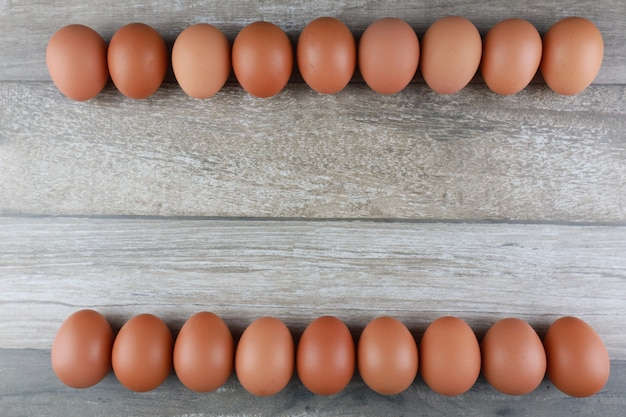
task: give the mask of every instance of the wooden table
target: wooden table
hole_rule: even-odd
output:
[[[237,415],[500,415],[623,416],[626,403],[626,94],[626,6],[623,0],[446,2],[306,1],[152,1],[146,2],[65,0],[54,2],[0,1],[0,411],[2,416]],[[245,393],[234,377],[218,392],[199,395],[186,390],[173,375],[152,393],[136,394],[125,390],[111,375],[95,387],[81,391],[67,388],[54,377],[48,353],[57,328],[69,314],[84,307],[105,313],[116,329],[135,314],[147,312],[161,316],[175,332],[192,313],[207,309],[221,315],[237,336],[255,318],[269,314],[283,319],[296,336],[317,316],[332,314],[344,319],[356,336],[369,320],[385,313],[400,318],[419,337],[429,322],[443,315],[460,315],[481,335],[494,321],[506,317],[524,318],[542,334],[556,317],[575,314],[590,323],[605,341],[612,361],[612,375],[604,391],[588,399],[568,398],[546,380],[534,393],[519,398],[499,394],[481,378],[471,392],[450,399],[431,392],[420,378],[402,395],[385,397],[372,393],[357,376],[345,391],[329,398],[312,395],[296,379],[276,397],[257,398]],[[345,21],[357,37],[375,19],[392,15],[408,20],[420,37],[436,18],[451,14],[466,16],[483,33],[503,18],[522,17],[535,24],[541,33],[563,16],[580,15],[595,21],[605,37],[605,61],[595,84],[575,97],[557,96],[539,78],[521,93],[507,97],[493,95],[478,78],[462,92],[447,97],[432,92],[419,77],[406,89],[393,97],[374,94],[358,77],[341,93],[326,97],[313,92],[295,76],[284,91],[272,99],[253,99],[233,80],[212,100],[193,100],[181,91],[171,74],[156,95],[140,102],[124,98],[111,84],[95,99],[81,104],[64,98],[50,81],[45,64],[45,44],[55,30],[71,22],[90,25],[108,40],[118,27],[137,20],[154,26],[170,44],[190,23],[209,22],[223,30],[231,41],[243,26],[259,19],[280,25],[295,43],[302,28],[313,18],[329,14]]]

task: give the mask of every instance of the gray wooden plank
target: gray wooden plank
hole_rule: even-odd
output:
[[[371,415],[392,417],[411,415],[430,416],[512,416],[547,415],[555,417],[599,415],[609,417],[621,417],[626,403],[626,361],[611,362],[611,376],[605,388],[595,396],[583,399],[567,397],[546,380],[533,392],[524,396],[515,397],[497,393],[482,377],[470,391],[458,397],[444,397],[431,392],[419,376],[407,391],[395,396],[381,396],[368,389],[358,375],[342,392],[329,397],[312,395],[295,377],[287,387],[275,396],[263,398],[251,396],[241,387],[234,376],[220,390],[205,394],[196,394],[189,391],[172,375],[157,390],[140,394],[131,393],[121,386],[112,373],[96,386],[81,391],[65,387],[55,378],[50,365],[49,350],[10,350],[2,349],[0,353],[0,407],[5,417],[28,416],[131,416],[135,415],[170,416],[306,416],[328,415],[355,416]]]
[[[135,314],[149,312],[161,316],[176,331],[191,314],[207,309],[222,316],[236,334],[256,318],[270,314],[281,318],[297,333],[313,319],[326,314],[338,315],[357,333],[372,319],[385,313],[398,317],[419,335],[433,319],[449,314],[463,316],[479,335],[500,318],[515,316],[526,320],[542,333],[557,316],[576,315],[588,321],[606,342],[612,360],[626,360],[626,336],[623,325],[626,316],[626,227],[504,224],[190,220],[179,219],[14,218],[0,217],[0,334],[0,347],[23,348],[49,348],[61,321],[80,308],[95,308],[107,316],[116,328]]]
[[[284,0],[274,1],[176,1],[158,0],[138,2],[115,0],[106,2],[75,0],[33,2],[26,1],[0,0],[0,49],[2,56],[0,63],[0,80],[48,80],[44,52],[48,39],[56,29],[71,23],[82,23],[93,27],[108,40],[116,29],[129,22],[138,21],[152,25],[171,43],[184,28],[193,23],[208,22],[220,27],[232,40],[243,26],[258,19],[272,21],[285,29],[294,42],[302,28],[312,19],[326,15],[338,17],[347,23],[357,36],[372,22],[378,18],[390,16],[402,17],[414,27],[420,36],[433,21],[445,15],[460,15],[470,18],[483,34],[496,23],[504,18],[517,17],[528,19],[543,33],[551,24],[566,16],[580,15],[594,21],[602,31],[605,42],[605,62],[596,82],[600,84],[624,84],[626,80],[626,23],[622,17],[626,14],[626,4],[621,0],[602,1],[584,0],[571,0],[555,2],[502,0],[483,2],[470,2],[459,0],[432,2],[407,0],[391,2],[370,1],[352,1],[336,2],[331,0],[294,2]]]
[[[608,222],[626,222],[626,86],[593,86],[575,98],[558,96],[538,84],[513,97],[500,97],[474,85],[453,96],[440,96],[421,84],[394,96],[379,96],[363,85],[353,85],[335,96],[320,96],[301,83],[271,99],[253,99],[237,86],[230,86],[209,101],[189,99],[176,85],[167,84],[151,99],[140,101],[127,100],[111,87],[90,103],[76,103],[62,97],[50,82],[34,83],[0,83],[0,212],[63,215],[124,215],[346,218],[380,218]]]

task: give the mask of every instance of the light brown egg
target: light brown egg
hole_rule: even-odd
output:
[[[297,352],[297,372],[303,385],[312,392],[319,395],[329,395],[337,393],[347,386],[354,374],[356,358],[354,341],[348,328],[340,319],[330,316],[323,316],[310,323],[303,333],[299,342]]]
[[[46,50],[46,61],[49,73],[53,82],[62,93],[69,98],[79,101],[89,100],[99,94],[106,84],[109,77],[107,62],[107,47],[105,42],[99,34],[89,27],[82,25],[72,24],[59,29],[50,39]]]
[[[283,30],[274,24],[261,21],[252,23],[241,30],[234,41],[232,51],[232,64],[235,75],[241,86],[250,94],[256,97],[263,98],[274,96],[284,88],[289,80],[293,67],[293,50],[289,39]]]
[[[104,316],[94,310],[81,310],[74,313],[65,320],[59,329],[54,340],[51,353],[52,367],[57,377],[65,384],[73,388],[85,388],[93,386],[102,380],[109,372],[111,368],[111,354],[114,337],[113,330]]]
[[[229,41],[221,31],[212,25],[202,23],[190,26],[180,33],[173,46],[172,53],[172,67],[177,81],[183,90],[191,97],[201,99],[211,97],[221,89],[229,77],[231,69],[231,50]]]
[[[108,65],[111,78],[118,90],[127,97],[135,99],[144,99],[155,93],[163,82],[168,67],[169,59],[166,44],[157,31],[148,25],[141,23],[131,23],[121,28],[115,33],[110,42],[108,52]]]
[[[481,73],[486,84],[493,92],[503,95],[515,94],[525,88],[536,74],[542,57],[542,40],[536,28],[526,20],[514,18],[502,21],[491,28],[485,37],[483,43],[481,66]]]
[[[424,34],[421,45],[421,70],[425,81],[431,89],[440,94],[451,94],[459,91],[467,85],[473,78],[480,64],[482,52],[482,43],[480,35],[473,23],[465,18],[457,16],[448,16],[440,19],[433,23]]]
[[[533,328],[527,323],[522,320],[514,318],[506,318],[492,325],[484,336],[481,345],[483,374],[488,382],[499,391],[511,395],[522,395],[532,392],[542,381],[546,372],[546,355],[541,340]]]
[[[170,373],[172,368],[173,338],[168,326],[159,318],[150,314],[142,314],[132,318],[122,326],[113,344],[112,357],[112,365],[114,373],[121,384],[132,391],[145,392],[153,389],[162,384]]]
[[[222,386],[228,379],[232,373],[234,362],[234,341],[229,329],[221,318],[211,312],[200,312],[189,318],[182,327],[176,339],[173,355],[173,363],[176,374],[182,383],[188,388],[197,392],[210,392]]]
[[[290,332],[283,322],[275,318],[265,317],[258,319],[249,325],[243,333],[236,348],[235,363],[235,371],[241,385],[252,394],[259,396],[271,396],[282,390],[289,382],[293,375],[295,354],[294,343]]]
[[[409,24],[398,18],[383,18],[372,23],[361,36],[358,47],[358,60],[360,72],[368,86],[378,93],[385,94],[394,94],[405,88],[415,75],[419,60],[419,42],[416,34]]]
[[[547,359],[547,373],[550,380],[559,390],[571,396],[578,397],[587,397],[595,394],[603,388],[608,380],[610,372],[610,362],[608,352],[602,340],[592,327],[582,320],[574,317],[562,317],[554,322],[547,331],[544,342]]]
[[[307,24],[300,34],[297,45],[297,62],[300,73],[305,81],[314,91],[324,94],[334,94],[343,89],[350,82],[356,67],[356,43],[353,35],[350,30],[343,22],[331,17],[320,17]]]
[[[387,395],[393,395],[401,393],[409,387],[415,378],[418,370],[418,352],[416,343],[412,335],[403,323],[394,318],[384,316],[372,320],[364,329],[359,339],[358,346],[358,368],[361,376],[368,387],[380,394]]]
[[[463,394],[473,386],[479,376],[481,367],[481,354],[479,344],[473,331],[461,318],[446,316],[433,321],[428,327],[423,335],[420,345],[420,364],[422,377],[427,385],[434,391],[440,394],[451,396]]]
[[[573,95],[582,91],[590,85],[596,77],[600,69],[603,60],[604,46],[601,33],[593,23],[586,19],[578,17],[568,17],[554,24],[545,34],[543,40],[543,54],[540,66],[541,74],[550,88],[559,94],[566,95]]]

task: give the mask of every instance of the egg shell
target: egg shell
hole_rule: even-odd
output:
[[[290,78],[293,67],[293,48],[285,32],[273,23],[260,21],[252,23],[241,30],[234,41],[232,51],[232,64],[235,75],[241,86],[251,95],[261,98],[266,98],[276,95],[285,87]]]
[[[329,395],[337,393],[346,387],[353,377],[356,362],[355,345],[351,334],[348,328],[340,319],[330,316],[322,316],[310,323],[301,336],[297,350],[297,372],[301,381],[308,390],[319,395]]]
[[[479,376],[481,368],[481,354],[478,341],[473,331],[466,322],[456,317],[446,316],[433,321],[427,328],[422,337],[420,345],[420,364],[421,374],[426,384],[434,391],[440,394],[451,396],[463,394],[473,386]]]
[[[52,346],[51,359],[53,370],[61,382],[73,388],[85,388],[93,386],[102,380],[109,372],[111,368],[111,359],[114,336],[112,328],[104,316],[94,310],[80,310],[69,316],[63,323],[57,332]]]
[[[589,397],[600,391],[607,383],[610,373],[610,362],[608,352],[601,338],[589,324],[579,318],[567,316],[556,320],[549,328],[543,340],[547,358],[547,373],[550,380],[559,390],[571,396],[578,397]]]
[[[121,384],[132,391],[141,392],[149,391],[161,385],[170,373],[172,368],[173,340],[172,334],[166,324],[156,316],[149,314],[140,314],[127,321],[120,330],[113,345],[112,356],[112,365],[114,373]]]
[[[322,94],[334,94],[345,88],[350,81],[356,68],[356,42],[350,29],[342,22],[335,18],[329,17],[321,17],[312,21],[304,27],[299,37],[297,45],[297,60],[298,68],[305,82],[315,91]]]
[[[542,42],[540,34],[532,24],[522,19],[514,18],[501,21],[491,28],[484,38],[482,51],[481,70],[483,78],[489,89],[498,94],[505,95],[515,94],[525,88],[531,81],[537,72],[542,56]]]
[[[485,334],[481,343],[482,361],[482,368],[483,374],[488,382],[499,391],[511,395],[522,395],[527,394],[537,388],[544,378],[546,371],[546,354],[541,340],[535,331],[528,323],[516,318],[505,318],[492,325]]]
[[[175,371],[180,381],[188,388],[197,392],[210,392],[222,386],[232,374],[234,362],[234,343],[232,335],[224,321],[218,316],[210,312],[199,312],[188,319],[182,327],[176,339],[173,355],[173,363]]]
[[[59,91],[69,98],[80,101],[88,100],[98,95],[107,83],[109,76],[107,61],[107,46],[103,38],[94,30],[84,25],[73,24],[64,27],[55,32],[48,43],[46,51],[46,64],[52,80]]]
[[[358,61],[360,72],[368,86],[377,93],[384,94],[395,94],[405,88],[415,75],[419,61],[419,43],[417,35],[410,25],[401,19],[391,17],[377,20],[367,28],[360,38],[358,46]]]
[[[256,320],[245,329],[237,345],[235,359],[235,371],[241,385],[249,392],[258,396],[271,396],[282,390],[289,382],[293,375],[295,354],[293,338],[289,330],[283,322],[278,319],[270,317],[263,317]]]
[[[358,346],[358,368],[361,376],[368,387],[379,394],[388,395],[393,395],[401,393],[409,387],[415,379],[418,369],[418,349],[414,338],[406,326],[395,318],[384,316],[372,320],[364,329],[359,339]]]
[[[141,23],[131,23],[119,29],[110,40],[108,51],[108,65],[111,78],[118,90],[127,97],[135,99],[144,99],[155,93],[163,82],[169,63],[169,59],[166,44],[158,32],[148,25]]]
[[[185,93],[194,98],[202,99],[212,97],[221,89],[229,77],[231,69],[231,49],[229,41],[221,31],[212,25],[201,23],[190,26],[180,33],[173,46],[172,53],[172,63],[173,71],[177,81]]]
[[[600,31],[593,23],[586,19],[578,17],[570,17],[559,21],[549,28],[543,39],[543,53],[540,68],[541,73],[545,81],[551,89],[559,94],[566,95],[578,94],[590,85],[596,77],[602,65],[604,50],[603,38]]]
[[[476,73],[480,63],[482,54],[482,41],[479,32],[472,22],[465,18],[457,16],[447,16],[436,21],[429,27],[422,38],[420,63],[421,71],[425,81],[431,89],[440,94],[452,94],[458,92],[470,82]]]

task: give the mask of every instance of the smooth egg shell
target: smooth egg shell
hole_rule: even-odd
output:
[[[550,380],[559,390],[571,396],[578,397],[587,397],[593,395],[601,390],[608,380],[610,372],[610,362],[608,352],[601,338],[590,325],[578,318],[572,317],[564,317],[555,321],[548,330],[544,339],[544,343],[547,359],[547,373]]]
[[[182,327],[176,339],[173,354],[173,366],[180,381],[188,388],[197,392],[210,392],[222,386],[232,374],[234,362],[234,341],[229,329],[221,318],[211,312],[200,312],[190,317]]]
[[[51,353],[51,358],[53,370],[61,382],[73,388],[86,388],[94,385],[101,381],[109,372],[111,368],[111,359],[114,336],[112,328],[104,316],[94,310],[81,310],[74,313],[65,320],[59,329],[54,340]]]
[[[324,316],[315,320],[307,326],[300,339],[297,351],[297,373],[304,386],[312,392],[319,395],[329,395],[337,393],[347,386],[354,374],[356,358],[354,341],[348,328],[340,319],[330,316]]]
[[[481,354],[478,341],[473,331],[466,322],[456,317],[446,316],[433,321],[427,328],[422,337],[420,345],[420,364],[421,374],[426,384],[434,391],[440,394],[451,396],[459,395],[469,390],[475,383],[480,373],[481,367]]]
[[[409,387],[415,378],[418,370],[418,349],[414,338],[406,326],[395,318],[384,316],[372,320],[364,329],[359,339],[358,346],[358,368],[361,376],[368,387],[380,394],[387,395],[393,395],[401,393]]]
[[[241,385],[249,392],[258,396],[268,396],[276,394],[288,384],[293,375],[295,356],[294,342],[289,330],[283,322],[275,318],[269,317],[262,317],[250,324],[243,333],[236,348],[235,363],[235,371]]]
[[[438,20],[429,27],[422,38],[421,59],[421,70],[425,81],[431,89],[440,94],[451,94],[459,91],[472,80],[480,64],[482,53],[482,42],[480,34],[472,22],[465,18],[457,16],[448,16]]]

